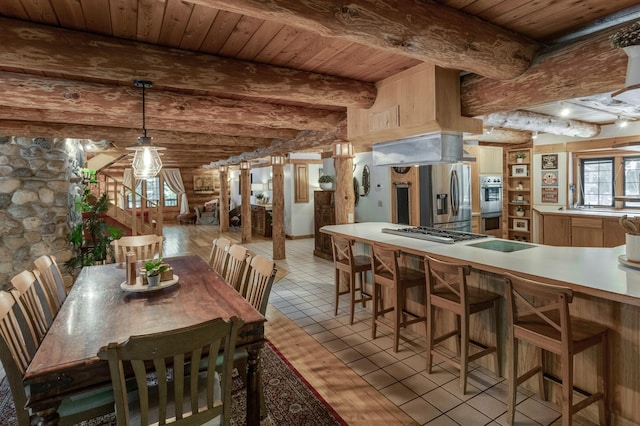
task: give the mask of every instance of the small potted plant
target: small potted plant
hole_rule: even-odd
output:
[[[521,163],[523,162],[526,155],[522,152],[519,152],[515,154],[516,161],[517,163]]]
[[[636,21],[635,23],[616,32],[610,36],[611,47],[624,49],[629,58],[628,57],[625,87],[631,87],[640,84],[640,21]]]
[[[168,270],[169,266],[162,263],[162,258],[158,258],[153,260],[147,261],[145,264],[145,268],[147,280],[149,287],[155,287],[160,285],[161,274]]]
[[[333,189],[333,183],[334,181],[333,176],[327,175],[321,175],[318,181],[321,189],[325,190],[329,190]]]
[[[516,209],[516,216],[520,217],[524,217],[525,213],[525,208],[522,206],[517,206]]]
[[[257,195],[256,193],[256,198],[259,204],[261,204],[262,203],[264,198],[264,194],[262,193],[258,193]]]

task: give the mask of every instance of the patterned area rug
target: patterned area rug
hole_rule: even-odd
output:
[[[303,425],[308,426],[343,425],[347,424],[300,375],[288,362],[276,348],[268,342],[262,351],[262,360],[265,400],[270,415],[261,422],[261,426],[269,426],[273,425],[282,426]],[[235,374],[232,393],[232,425],[246,425],[245,417],[246,411],[246,392],[239,376]],[[17,425],[13,401],[8,382],[5,377],[0,384],[0,425]],[[94,419],[80,424],[84,426],[116,426],[115,414]]]

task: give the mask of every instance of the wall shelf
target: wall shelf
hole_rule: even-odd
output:
[[[532,241],[531,235],[533,231],[532,210],[532,194],[530,180],[532,162],[531,164],[532,154],[531,149],[527,148],[525,149],[515,149],[506,151],[506,167],[505,174],[507,177],[505,184],[506,189],[505,194],[505,201],[507,238],[512,240],[521,241]],[[519,163],[515,154],[524,154],[524,159]],[[515,213],[519,208],[524,210],[524,216],[519,216]],[[519,196],[522,196],[522,201],[515,199]],[[520,183],[523,188],[517,188]]]

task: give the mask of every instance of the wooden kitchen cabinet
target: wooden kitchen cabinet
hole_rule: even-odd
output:
[[[602,219],[600,218],[576,217],[572,217],[571,222],[571,236],[572,246],[579,247],[603,247]]]
[[[271,210],[262,205],[251,205],[251,218],[252,232],[257,235],[265,237],[272,237],[272,221]]]
[[[503,172],[503,150],[501,147],[479,146],[477,152],[477,156],[478,172],[481,174],[502,176]]]
[[[547,245],[560,246],[572,246],[572,236],[571,217],[565,216],[545,215],[543,221],[543,243]]]
[[[320,232],[320,228],[326,225],[335,225],[335,208],[334,197],[335,191],[331,190],[314,191],[314,232],[315,240],[314,255],[329,260],[333,260],[331,237],[327,234]]]
[[[615,247],[626,243],[626,237],[625,232],[620,225],[617,218],[615,219],[603,219],[603,247]]]

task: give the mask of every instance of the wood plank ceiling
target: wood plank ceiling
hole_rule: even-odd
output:
[[[346,107],[370,107],[376,97],[375,83],[426,60],[462,71],[462,114],[475,117],[524,107],[548,114],[561,99],[582,99],[594,107],[593,98],[622,88],[627,56],[608,45],[608,35],[625,22],[640,17],[637,0],[449,0],[353,1],[341,7],[329,0],[1,0],[0,4],[0,134],[108,140],[119,150],[132,145],[141,133],[141,91],[133,86],[133,79],[151,80],[154,86],[146,92],[146,127],[155,144],[166,147],[164,162],[175,167],[196,167],[214,162],[237,160],[240,154],[247,158],[327,147],[333,140],[346,138]],[[596,122],[612,121],[611,116],[594,118],[592,108],[590,119]],[[640,115],[640,108],[625,106],[627,113]]]

